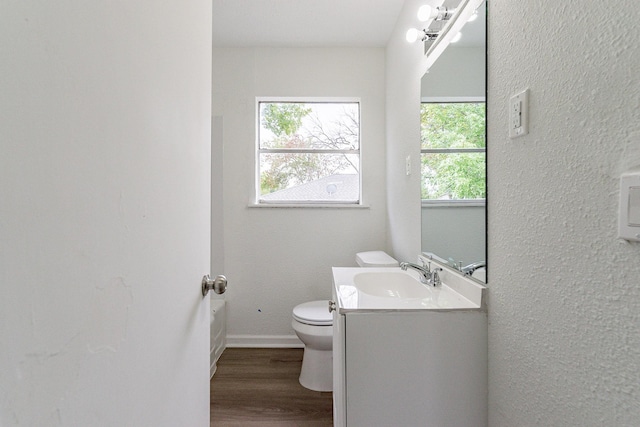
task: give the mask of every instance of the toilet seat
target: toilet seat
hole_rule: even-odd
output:
[[[317,326],[331,326],[333,318],[328,309],[328,301],[324,300],[318,300],[304,303],[297,305],[293,310],[293,318],[300,323]]]

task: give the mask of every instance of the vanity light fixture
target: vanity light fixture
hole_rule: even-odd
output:
[[[439,7],[433,7],[429,5],[423,5],[418,9],[417,16],[419,21],[424,22],[431,20],[441,21],[445,21],[450,19],[453,15],[455,13],[455,9],[449,9],[443,6]]]
[[[405,37],[407,42],[412,43],[413,43],[418,40],[418,39],[421,35],[425,33],[424,30],[419,30],[415,28],[410,28],[406,33]]]
[[[437,31],[422,30],[418,30],[414,28],[412,28],[407,31],[406,35],[406,39],[409,43],[413,43],[419,39],[423,42],[431,42],[435,41],[438,35]]]
[[[424,44],[426,60],[426,70],[428,70],[431,66],[450,43],[454,43],[460,39],[461,35],[460,31],[466,22],[475,20],[478,15],[477,9],[484,3],[484,0],[461,0],[456,8],[448,8],[443,6],[437,7],[433,7],[429,5],[424,5],[419,8],[417,15],[419,20],[425,24],[422,30],[413,29],[407,30],[406,38],[408,42],[414,42],[420,39]]]
[[[413,43],[419,39],[423,42],[431,42],[435,41],[442,26],[442,21],[448,21],[453,15],[456,9],[451,9],[443,6],[439,7],[433,7],[429,5],[423,5],[418,10],[417,17],[420,22],[425,22],[425,28],[421,30],[414,28],[409,29],[406,34],[406,39],[409,43]],[[430,26],[435,20],[438,24],[433,24],[435,28],[430,28]]]

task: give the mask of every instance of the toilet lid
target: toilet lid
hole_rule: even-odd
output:
[[[328,301],[324,300],[317,301],[313,301],[304,303],[296,306],[293,310],[293,315],[294,319],[302,323],[313,325],[326,326],[332,325],[332,315],[329,311],[328,306]]]

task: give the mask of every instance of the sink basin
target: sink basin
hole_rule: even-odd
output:
[[[482,309],[483,305],[481,300],[484,288],[474,281],[443,271],[441,276],[442,282],[440,286],[435,287],[427,285],[421,283],[417,272],[411,271],[403,271],[398,267],[374,268],[364,267],[333,267],[333,295],[335,299],[338,313],[388,311],[457,310]]]
[[[430,289],[408,273],[401,271],[394,271],[390,272],[365,272],[357,274],[353,277],[353,283],[358,290],[369,295],[379,297],[407,299],[427,298],[432,295]]]

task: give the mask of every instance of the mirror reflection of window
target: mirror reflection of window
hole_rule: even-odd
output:
[[[486,110],[484,102],[426,102],[421,104],[421,167],[422,199],[426,201],[463,200],[479,201],[486,198],[486,145],[485,136]]]
[[[485,117],[486,87],[486,2],[477,9],[478,16],[475,21],[465,23],[461,30],[462,36],[459,42],[449,44],[444,52],[429,66],[421,79],[420,98],[424,104],[421,110],[421,228],[421,250],[457,267],[486,261],[486,134]]]

